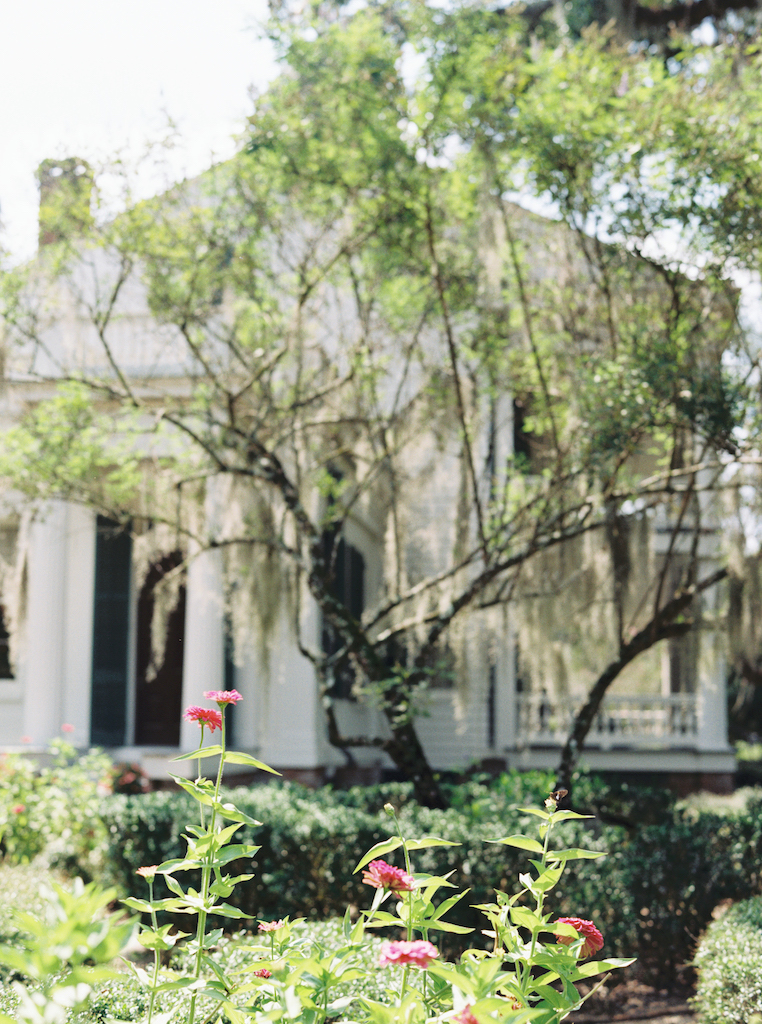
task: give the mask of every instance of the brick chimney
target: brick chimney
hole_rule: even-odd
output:
[[[75,157],[58,160],[47,159],[38,166],[37,175],[40,191],[38,243],[40,247],[83,234],[92,223],[90,205],[93,182],[92,169],[85,161]]]

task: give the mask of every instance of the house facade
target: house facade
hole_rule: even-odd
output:
[[[63,728],[77,747],[103,746],[119,761],[136,761],[151,778],[164,781],[172,772],[195,770],[190,762],[171,763],[173,756],[197,747],[198,726],[182,719],[183,708],[200,702],[205,690],[236,688],[243,696],[232,717],[233,743],[291,777],[313,784],[334,779],[375,780],[393,767],[378,747],[357,748],[350,767],[343,752],[330,744],[315,669],[302,648],[329,651],[333,640],[314,601],[302,586],[297,601],[275,604],[266,635],[251,643],[238,642],[247,624],[231,620],[230,580],[222,545],[197,549],[151,542],[158,527],[147,518],[125,529],[83,505],[59,499],[31,502],[9,491],[0,510],[0,555],[3,577],[4,622],[0,642],[0,748],[41,754]],[[553,769],[587,682],[559,688],[552,668],[526,668],[527,645],[533,642],[511,604],[468,613],[455,670],[441,677],[418,698],[415,724],[433,768],[445,770],[474,766]],[[592,768],[680,777],[689,785],[720,789],[730,786],[735,760],[727,739],[724,653],[721,629],[702,628],[690,651],[678,643],[659,644],[638,674],[620,679],[597,714],[582,760]],[[406,555],[410,565],[437,572],[437,548],[450,546],[461,488],[459,461],[423,432],[411,477],[419,479]],[[357,618],[380,601],[389,567],[385,554],[386,512],[371,490],[345,520],[337,561],[337,584],[342,600]],[[89,362],[92,338],[74,310],[62,305],[34,376],[10,360],[0,406],[0,422],[8,428],[32,405],[53,392],[57,366]],[[138,381],[146,373],[182,395],[188,366],[151,316],[138,284],[123,291],[115,339],[119,357]],[[679,555],[681,542],[707,573],[719,560],[719,526],[703,529],[698,552],[657,517],[649,520],[642,549],[651,560]],[[494,464],[507,463],[525,443],[520,403],[505,395],[496,403],[489,444]],[[338,679],[334,707],[344,735],[383,736],[386,725],[372,700],[358,699]],[[207,523],[222,522],[231,499],[225,482],[210,478],[203,499]],[[173,598],[157,616],[157,587],[171,577]],[[562,602],[556,632],[540,641],[549,648],[565,645]],[[716,588],[704,597],[704,612],[718,610],[721,596]]]
[[[19,620],[14,660],[8,659],[0,685],[0,748],[41,754],[64,727],[77,747],[104,746],[117,761],[137,762],[152,779],[165,779],[179,768],[170,759],[198,745],[198,727],[181,719],[184,707],[200,702],[204,690],[236,688],[245,698],[234,710],[233,743],[291,777],[313,785],[334,779],[375,780],[393,767],[384,754],[372,748],[355,751],[357,765],[348,770],[341,752],[330,745],[313,665],[299,650],[289,614],[282,612],[271,634],[266,661],[251,648],[242,660],[231,653],[221,550],[202,551],[190,560],[178,600],[167,621],[164,662],[152,679],[148,677],[153,584],[170,566],[165,558],[139,577],[130,534],[92,511],[67,501],[53,501],[5,519],[5,555],[22,559]],[[510,611],[503,611],[501,628],[477,613],[471,616],[467,682],[433,687],[421,700],[416,726],[433,767],[458,770],[480,763],[489,767],[556,768],[561,747],[581,698],[557,698],[550,686],[523,685]],[[658,690],[628,693],[626,679],[605,701],[590,732],[582,761],[593,768],[664,777],[679,785],[722,790],[731,784],[735,758],[727,740],[725,661],[715,640],[705,637],[696,677],[675,690],[674,651],[657,651]],[[350,582],[363,588],[356,600],[369,603],[382,578],[381,545],[370,524],[354,521],[347,525],[346,544],[363,566]],[[344,734],[384,735],[383,717],[373,706],[347,698],[335,701]],[[321,643],[323,627],[317,605],[305,598],[301,612],[301,634]]]

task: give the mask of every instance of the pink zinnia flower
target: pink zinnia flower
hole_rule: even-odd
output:
[[[264,978],[270,978],[272,975],[271,971],[265,968],[261,968],[263,969],[256,970],[252,972],[255,977]]]
[[[26,805],[22,803],[18,803],[12,806],[12,813],[17,814],[23,813],[26,809]]]
[[[439,956],[439,952],[433,944],[425,940],[414,940],[412,941],[388,941],[383,943],[380,954],[379,961],[380,966],[399,965],[410,965],[422,968],[426,968],[433,959]]]
[[[243,699],[236,689],[228,691],[219,691],[217,690],[204,692],[204,698],[213,701],[220,705],[236,704]]]
[[[583,936],[585,940],[580,953],[580,958],[585,958],[595,954],[604,946],[603,936],[592,921],[580,919],[576,917],[558,918],[558,922],[568,924],[576,930],[579,936]],[[557,942],[570,946],[576,940],[570,936],[564,935],[557,935]]]
[[[189,706],[183,716],[185,720],[191,722],[195,721],[202,725],[207,726],[212,733],[215,729],[222,729],[222,716],[220,711],[205,708],[198,706]]]
[[[153,865],[151,866],[142,866],[136,869],[136,873],[142,877],[148,879],[152,879],[156,874],[159,865]]]
[[[471,1004],[467,1004],[458,1014],[454,1015],[451,1019],[456,1024],[479,1024],[478,1020],[471,1011]]]
[[[61,731],[65,733],[70,733],[74,732],[75,727],[71,724],[67,723],[63,723],[61,727]]]
[[[362,881],[378,889],[383,889],[395,892],[405,892],[414,890],[414,881],[413,877],[401,869],[393,866],[382,860],[372,860],[363,874]]]
[[[265,933],[275,931],[285,926],[285,920],[279,920],[277,921],[259,923],[258,930],[261,933]]]

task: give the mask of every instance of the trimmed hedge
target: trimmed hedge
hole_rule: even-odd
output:
[[[494,888],[513,890],[518,871],[526,866],[520,851],[483,841],[534,828],[537,822],[515,808],[516,784],[510,780],[491,789],[472,782],[461,788],[458,808],[438,812],[417,807],[400,784],[337,794],[325,789],[315,793],[291,783],[273,784],[235,791],[235,805],[263,823],[259,828],[241,828],[239,841],[259,844],[252,881],[236,889],[238,906],[254,918],[273,919],[287,915],[321,919],[343,914],[347,905],[367,906],[370,894],[352,870],[369,847],[392,834],[391,822],[381,809],[387,799],[400,806],[400,819],[405,835],[434,834],[462,844],[458,847],[429,849],[415,855],[415,869],[439,874],[454,868],[453,882],[472,891],[449,916],[456,922],[481,929],[484,920],[471,905],[491,900]],[[553,909],[560,915],[595,919],[605,937],[607,955],[638,955],[641,972],[653,980],[670,976],[692,960],[696,937],[705,929],[718,902],[762,892],[757,851],[762,849],[762,798],[756,797],[741,811],[725,814],[661,802],[657,823],[634,828],[590,822],[564,824],[564,843],[608,851],[599,861],[571,862],[554,897]],[[183,794],[162,792],[139,797],[113,796],[103,802],[102,812],[110,839],[105,861],[112,880],[124,891],[140,895],[142,884],[135,876],[135,869],[184,854],[183,830],[197,816],[197,804]],[[522,802],[538,804],[541,794],[517,793]],[[232,864],[233,874],[249,869],[249,863]],[[613,792],[600,787],[610,802]]]
[[[762,898],[756,897],[733,905],[721,918],[710,925],[699,945],[695,960],[698,973],[696,995],[693,1001],[702,1024],[749,1024],[752,1015],[762,1013]]]

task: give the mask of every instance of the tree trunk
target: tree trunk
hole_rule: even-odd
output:
[[[576,716],[570,733],[563,748],[557,773],[556,788],[565,788],[571,793],[572,788],[571,777],[576,767],[587,736],[608,689],[623,669],[641,653],[660,641],[685,634],[693,628],[693,622],[674,622],[675,618],[688,608],[697,595],[727,576],[727,569],[721,569],[703,580],[683,590],[672,598],[651,620],[647,625],[626,644],[621,646],[619,657],[605,668],[592,688],[585,703]]]
[[[394,762],[407,776],[413,785],[415,800],[422,806],[435,809],[446,809],[448,805],[442,793],[439,782],[432,770],[427,757],[418,737],[413,723],[409,720],[396,724],[391,721],[393,709],[384,711],[392,729],[392,736],[384,744],[383,749],[387,752]]]

